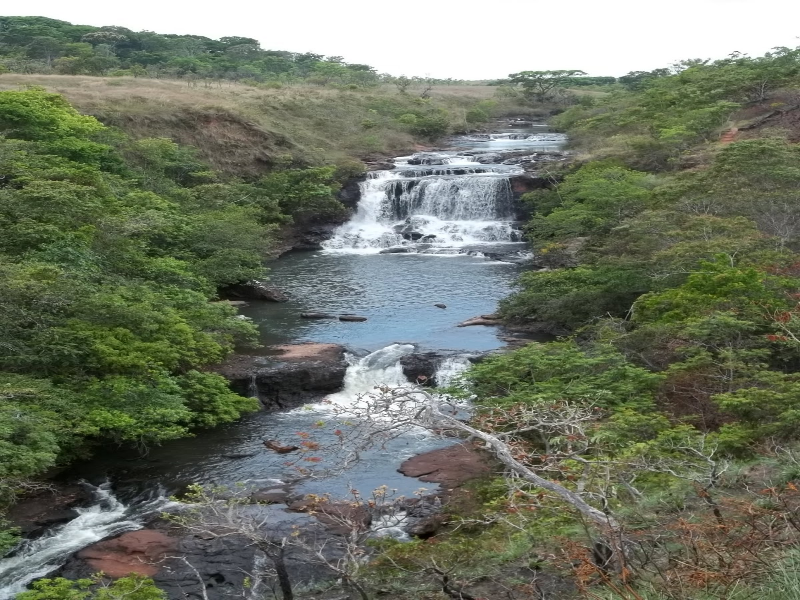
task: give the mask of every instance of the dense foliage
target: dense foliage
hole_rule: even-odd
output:
[[[596,558],[563,541],[557,542],[577,570],[578,589],[595,598],[694,598],[779,597],[761,578],[774,578],[785,548],[800,543],[796,527],[779,527],[762,537],[763,523],[793,518],[797,511],[796,458],[800,401],[800,339],[797,335],[800,310],[800,172],[793,99],[800,84],[800,49],[780,49],[760,58],[735,55],[717,62],[689,61],[669,70],[632,74],[620,81],[628,88],[571,108],[554,120],[570,134],[583,159],[562,174],[558,185],[526,195],[533,214],[527,230],[544,270],[526,272],[518,281],[516,292],[502,303],[502,313],[510,321],[574,332],[556,343],[536,344],[479,363],[468,373],[468,387],[485,407],[478,422],[513,439],[513,450],[622,520],[615,530],[627,527],[628,563],[610,578]],[[510,506],[541,510],[553,506],[540,495],[537,501],[515,496]],[[519,435],[520,421],[533,415],[539,426]],[[560,534],[574,541],[576,533],[562,526]],[[782,119],[783,128],[769,127],[770,119]],[[523,527],[539,531],[534,519]],[[591,586],[607,586],[607,596]]]
[[[224,179],[196,159],[191,149],[164,139],[132,140],[77,112],[59,96],[34,89],[0,94],[0,331],[0,492],[5,502],[19,482],[85,450],[90,442],[147,445],[186,435],[194,428],[228,422],[255,408],[255,401],[230,392],[225,380],[205,368],[224,359],[236,344],[255,343],[255,327],[226,303],[213,301],[219,287],[264,275],[263,261],[271,247],[277,227],[339,212],[333,168],[277,171],[251,183]]]

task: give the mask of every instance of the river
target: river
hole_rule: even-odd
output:
[[[414,351],[448,350],[451,356],[440,365],[438,379],[449,380],[467,367],[469,355],[503,346],[494,327],[455,327],[462,320],[494,311],[520,271],[526,249],[514,218],[510,177],[522,173],[522,168],[505,160],[509,153],[553,151],[563,146],[563,137],[540,128],[526,129],[514,127],[488,135],[455,139],[450,151],[399,157],[394,170],[374,172],[361,186],[361,197],[356,214],[317,252],[294,252],[270,265],[270,281],[290,296],[290,302],[253,304],[241,311],[259,325],[263,344],[325,342],[342,344],[352,352],[344,390],[334,396],[338,404],[346,404],[378,384],[403,385],[405,381],[398,360]],[[256,413],[234,423],[153,448],[145,458],[124,450],[111,450],[94,459],[74,465],[63,477],[70,480],[83,479],[96,487],[97,503],[83,510],[80,518],[19,549],[15,557],[0,561],[0,600],[10,598],[32,580],[58,567],[67,555],[103,537],[140,526],[145,515],[165,503],[164,497],[193,482],[226,485],[247,482],[254,485],[297,477],[280,456],[262,449],[263,438],[282,439],[311,428],[316,421],[330,417],[330,408],[323,403],[283,413]],[[387,448],[370,451],[351,471],[297,481],[293,491],[346,494],[349,485],[367,491],[384,484],[407,496],[421,485],[395,471],[404,458],[451,443],[421,432],[393,441]],[[363,323],[302,319],[300,312],[356,313],[369,319]],[[322,431],[317,438],[324,443],[330,434]]]

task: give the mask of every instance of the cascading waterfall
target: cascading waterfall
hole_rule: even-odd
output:
[[[163,496],[138,502],[134,508],[123,503],[113,495],[107,484],[92,489],[96,502],[89,507],[77,509],[79,516],[62,526],[53,529],[41,537],[23,542],[10,557],[0,560],[0,600],[10,600],[25,589],[29,583],[50,573],[62,565],[71,554],[99,540],[125,532],[142,528],[142,517],[165,507],[169,503]]]
[[[410,251],[434,254],[458,253],[461,247],[477,244],[517,242],[520,237],[514,226],[513,193],[509,177],[522,171],[518,168],[506,165],[482,165],[473,156],[441,153],[426,153],[396,159],[396,170],[372,172],[360,187],[361,196],[356,213],[350,221],[338,228],[333,237],[322,245],[329,252],[368,253]]]

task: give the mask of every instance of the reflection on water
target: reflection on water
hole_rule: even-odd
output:
[[[344,344],[350,348],[374,350],[394,342],[411,342],[428,348],[476,351],[494,349],[501,345],[495,328],[479,327],[457,328],[457,324],[476,315],[494,312],[500,299],[509,293],[511,284],[520,272],[519,265],[488,260],[481,256],[454,255],[438,256],[420,254],[386,255],[331,254],[304,252],[291,254],[271,264],[270,281],[292,297],[288,303],[253,303],[241,311],[260,325],[263,344],[312,341]],[[369,317],[367,322],[347,323],[336,320],[308,320],[300,318],[300,312],[352,313]],[[435,308],[436,302],[445,304],[447,309]]]

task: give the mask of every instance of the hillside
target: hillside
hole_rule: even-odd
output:
[[[226,82],[219,86],[188,86],[185,81],[130,78],[111,78],[59,75],[28,75],[0,74],[0,90],[11,90],[33,85],[64,95],[80,112],[94,116],[107,125],[118,127],[134,137],[168,137],[179,143],[197,148],[201,157],[216,169],[230,174],[251,177],[277,166],[317,165],[398,155],[412,151],[417,143],[428,143],[437,136],[479,125],[467,120],[467,112],[482,105],[488,115],[526,113],[532,109],[507,100],[494,101],[494,88],[486,86],[439,86],[431,90],[429,99],[420,99],[413,89],[403,95],[393,86],[354,90],[340,90],[311,85],[299,85],[273,90]]]

